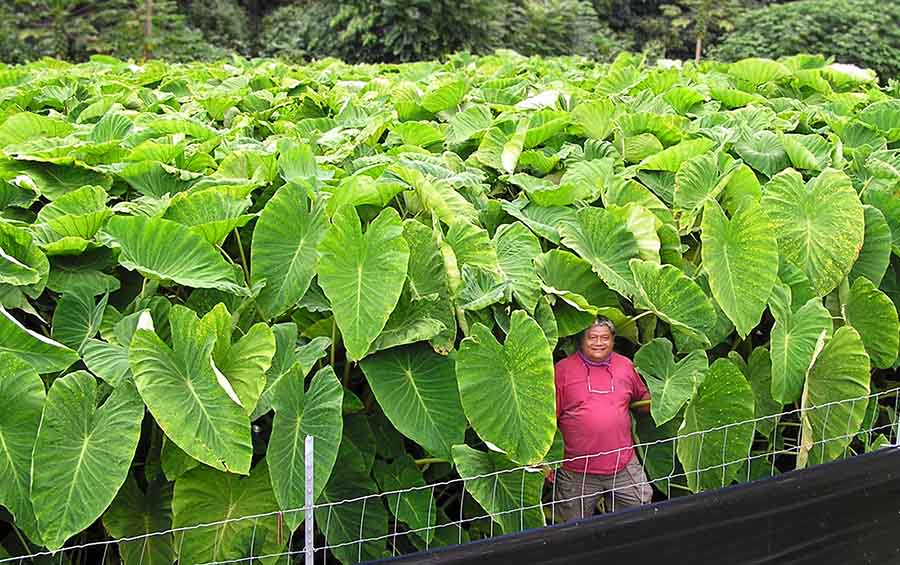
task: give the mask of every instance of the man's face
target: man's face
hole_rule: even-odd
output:
[[[588,360],[596,362],[602,362],[607,360],[613,350],[614,336],[608,327],[604,326],[593,326],[584,335],[581,345],[581,352]]]

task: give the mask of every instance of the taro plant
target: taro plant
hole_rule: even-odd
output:
[[[284,552],[304,517],[304,436],[315,437],[315,497],[327,502],[557,460],[563,455],[555,424],[553,362],[574,349],[574,337],[600,313],[617,323],[620,351],[631,355],[653,394],[651,415],[638,420],[639,440],[675,439],[665,452],[641,451],[659,498],[828,461],[884,442],[855,432],[894,419],[893,408],[863,401],[720,432],[722,426],[873,393],[897,384],[900,284],[900,106],[866,73],[810,56],[656,68],[625,54],[609,66],[582,59],[530,59],[504,54],[401,65],[349,66],[331,61],[300,67],[269,60],[212,65],[132,64],[105,58],[74,66],[50,60],[0,71],[0,506],[0,545],[12,555],[207,523],[218,524],[118,544],[124,563],[202,563]],[[392,501],[334,506],[317,518],[318,534],[342,563],[391,554],[385,541],[340,547],[360,537],[378,539],[399,523],[418,530],[473,516],[462,532],[439,529],[402,537],[405,552],[547,523],[538,506],[512,517],[507,511],[545,496],[540,472],[443,488]],[[89,549],[61,554],[61,559],[100,560]],[[266,517],[251,521],[221,521],[255,513]],[[795,456],[766,457],[793,445]]]

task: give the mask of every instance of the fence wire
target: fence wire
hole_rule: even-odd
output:
[[[708,473],[721,471],[721,480],[714,486],[721,489],[736,480],[751,481],[754,477],[754,462],[763,461],[769,470],[762,477],[775,476],[777,457],[797,456],[803,451],[820,454],[819,461],[809,461],[809,465],[825,462],[826,447],[836,442],[842,445],[840,459],[849,455],[853,438],[859,438],[868,450],[877,434],[884,435],[888,445],[899,445],[897,411],[900,406],[900,387],[855,398],[792,410],[633,445],[646,480],[622,485],[599,490],[587,488],[584,479],[579,495],[561,498],[556,495],[557,480],[541,485],[538,500],[526,500],[526,484],[531,476],[533,483],[548,470],[557,471],[567,464],[587,466],[593,457],[615,455],[619,457],[632,447],[518,467],[314,505],[319,528],[327,543],[315,548],[312,557],[318,563],[328,563],[330,554],[342,550],[345,562],[354,556],[358,562],[368,556],[369,544],[382,544],[371,549],[378,558],[431,548],[437,543],[461,543],[468,539],[467,529],[482,524],[477,533],[484,537],[557,523],[556,508],[560,504],[609,498],[615,503],[615,493],[647,484],[671,499],[673,487],[688,492],[686,485],[675,481],[693,476],[698,480]],[[294,535],[288,535],[285,551],[254,554],[254,540],[259,520],[277,518],[280,527],[283,516],[307,511],[307,507],[298,507],[161,530],[145,534],[71,545],[55,552],[45,551],[0,559],[0,564],[26,564],[41,559],[41,563],[63,564],[65,557],[79,551],[103,551],[102,564],[118,544],[144,542],[137,565],[144,565],[147,544],[155,537],[172,536],[183,543],[186,533],[254,521],[249,554],[241,557],[216,559],[219,538],[208,561],[178,562],[182,565],[218,565],[275,561],[287,557],[289,561],[307,554],[305,549],[292,549]],[[333,513],[353,505],[361,506],[356,539],[329,543]],[[400,519],[402,497],[427,496],[427,514],[424,526],[410,527]],[[825,411],[818,440],[802,442],[803,432],[797,432],[797,445],[788,445],[778,425],[809,426],[808,433],[816,433],[810,422],[812,414]],[[459,486],[458,518],[439,523],[436,490],[446,491]],[[751,431],[747,454],[728,460],[728,431],[750,427]],[[700,441],[696,468],[685,470],[679,464],[676,443],[697,437]],[[378,506],[389,515],[388,532],[366,536],[366,509]],[[699,468],[704,439],[715,434],[722,438],[722,461]],[[671,464],[667,474],[655,469],[647,475],[650,450],[671,449]],[[827,436],[828,423],[834,409],[850,404],[844,433]],[[869,426],[853,430],[853,407],[864,400],[867,404],[864,420],[873,402],[875,413]],[[505,483],[519,484],[517,506],[497,505],[497,486],[508,489]],[[770,448],[754,452],[760,424],[771,421]],[[893,400],[893,411],[889,413],[888,423],[878,425],[880,400]],[[486,481],[491,483],[489,503],[471,492]],[[476,499],[476,515],[464,516],[466,496]],[[456,535],[438,541],[437,533],[454,529]],[[743,477],[729,476],[728,470],[735,467],[746,473]],[[318,519],[320,511],[327,512],[324,524]],[[176,560],[182,550],[173,546]],[[792,416],[799,417],[799,422],[785,419]],[[584,502],[578,505],[586,517]]]

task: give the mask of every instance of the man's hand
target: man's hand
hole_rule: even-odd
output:
[[[543,471],[544,471],[545,481],[553,482],[555,479],[555,471],[552,467],[548,465],[549,466],[544,466]]]
[[[649,396],[641,400],[630,403],[630,408],[636,411],[643,413],[649,413],[651,405],[651,400]]]

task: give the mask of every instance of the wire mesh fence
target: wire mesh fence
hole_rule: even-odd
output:
[[[362,496],[313,504],[298,508],[235,517],[128,537],[73,544],[58,551],[0,558],[0,564],[73,563],[72,556],[81,555],[81,562],[118,563],[145,565],[174,561],[182,565],[216,565],[230,563],[350,563],[405,554],[543,526],[592,514],[595,510],[614,511],[629,503],[628,489],[652,487],[655,501],[765,478],[799,467],[814,465],[897,444],[900,387],[855,398],[800,408],[692,432],[638,442],[629,448],[545,462],[539,465],[509,466],[507,459],[491,452],[477,452],[483,463],[496,465],[491,471]],[[616,473],[599,489],[584,472],[592,458],[616,456],[618,469],[633,456],[640,473]],[[168,537],[172,547],[170,560],[155,555],[154,541]],[[581,479],[581,486],[561,492],[559,472]],[[291,532],[284,527],[287,516],[304,514],[306,525]],[[203,538],[202,550],[183,551],[183,543],[192,536]],[[560,509],[574,504],[578,511],[567,516]]]

